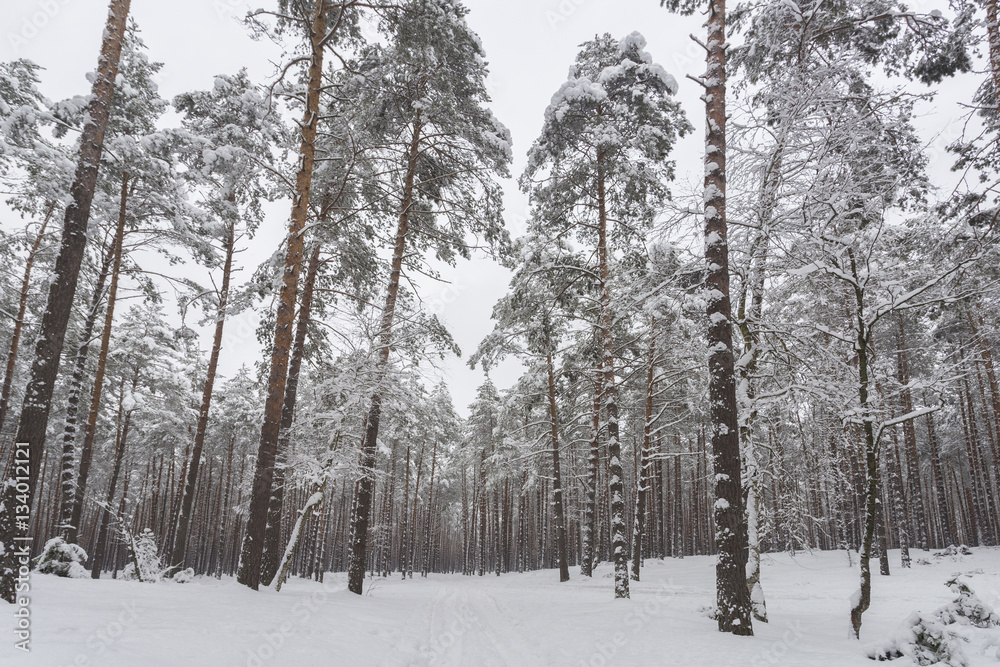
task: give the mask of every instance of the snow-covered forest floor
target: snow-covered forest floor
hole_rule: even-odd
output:
[[[915,561],[911,570],[900,569],[898,551],[891,553],[892,575],[874,578],[872,609],[865,615],[861,644],[849,637],[848,598],[857,586],[856,555],[850,568],[844,551],[766,555],[763,572],[770,624],[756,623],[753,638],[718,633],[704,610],[714,599],[714,557],[646,561],[642,582],[633,582],[631,600],[613,600],[610,565],[602,564],[593,580],[574,575],[570,582],[559,585],[557,571],[468,577],[436,574],[403,582],[396,577],[366,581],[366,595],[360,598],[346,592],[344,575],[328,575],[325,584],[293,578],[281,593],[251,591],[229,579],[199,578],[189,585],[64,579],[34,574],[32,651],[29,660],[16,660],[11,640],[0,647],[0,664],[134,666],[180,665],[195,666],[432,665],[491,666],[609,665],[744,666],[776,665],[825,667],[878,664],[865,658],[864,647],[892,636],[912,611],[932,612],[955,597],[943,584],[958,572],[986,604],[1000,605],[1000,549],[978,548],[969,556],[934,558],[929,552],[913,551]],[[970,631],[973,641],[963,646],[971,667],[996,664],[1000,628]],[[914,663],[905,658],[891,663],[900,667]]]

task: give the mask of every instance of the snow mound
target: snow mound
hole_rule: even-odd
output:
[[[193,568],[188,568],[177,572],[172,576],[172,581],[181,584],[190,583],[194,579],[195,573]]]
[[[932,554],[934,558],[939,558],[952,557],[954,558],[965,555],[971,555],[972,553],[971,549],[964,544],[959,546],[951,545],[942,550]]]

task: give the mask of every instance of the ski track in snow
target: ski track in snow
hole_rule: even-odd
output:
[[[483,583],[482,590],[448,583],[441,585],[429,607],[419,610],[408,619],[394,650],[395,655],[383,663],[384,667],[427,666],[461,667],[465,665],[543,667],[548,663],[540,659],[535,651],[525,651],[519,646],[524,642],[523,624],[489,592],[491,582]]]
[[[898,552],[892,552],[892,577],[874,577],[872,607],[865,615],[860,644],[848,636],[848,598],[857,587],[857,557],[850,567],[843,551],[765,555],[762,566],[762,581],[771,623],[755,623],[753,638],[720,634],[702,610],[714,601],[714,558],[646,560],[641,582],[631,582],[631,600],[614,600],[610,564],[599,565],[592,580],[581,577],[573,567],[570,582],[558,583],[558,570],[467,577],[433,574],[428,577],[367,579],[363,597],[347,593],[345,574],[327,574],[325,584],[292,578],[281,593],[249,591],[230,579],[198,578],[186,585],[61,579],[37,574],[32,576],[32,653],[15,651],[10,617],[0,624],[0,662],[1,666],[198,667],[539,667],[590,667],[675,665],[679,667],[873,667],[862,647],[886,639],[912,611],[933,611],[954,597],[943,584],[957,572],[969,573],[967,581],[986,603],[1000,608],[1000,549],[983,547],[969,556],[937,559],[914,549],[913,556],[934,562],[900,570]],[[970,667],[998,666],[999,629],[992,629],[966,648]],[[905,659],[893,666],[911,667]],[[998,644],[989,647],[990,632]]]

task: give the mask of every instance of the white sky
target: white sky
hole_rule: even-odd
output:
[[[512,171],[516,178],[523,168],[525,152],[541,128],[543,110],[564,78],[581,42],[607,31],[618,38],[638,29],[648,40],[647,51],[679,80],[681,104],[696,129],[675,150],[679,181],[700,180],[704,125],[699,86],[683,77],[703,72],[701,50],[687,36],[703,32],[700,17],[679,17],[659,8],[659,0],[466,0],[471,27],[481,36],[491,68],[490,86],[494,112],[512,131],[516,158]],[[266,82],[279,55],[273,44],[251,40],[239,19],[249,5],[241,0],[132,0],[131,16],[137,20],[152,59],[166,63],[159,80],[162,96],[168,100],[180,92],[210,88],[214,75],[247,67],[254,81]],[[26,57],[45,67],[41,90],[53,101],[90,91],[84,75],[95,68],[107,6],[107,0],[0,0],[0,60]],[[450,285],[428,285],[423,297],[438,308],[466,357],[492,328],[491,307],[507,288],[508,272],[487,259],[475,259],[443,272]],[[227,375],[260,356],[251,315],[227,323],[227,337],[220,364],[222,373]],[[272,252],[287,223],[289,203],[281,202],[269,208],[263,227],[240,260],[248,270]],[[483,377],[481,371],[470,371],[463,360],[451,359],[445,367],[456,406],[463,415]],[[513,237],[521,232],[527,204],[512,180],[507,186],[506,208]],[[959,115],[954,109],[930,117],[928,126],[945,129],[945,136],[934,143],[937,153],[952,135],[949,121]],[[513,362],[493,372],[493,379],[501,388],[513,384],[519,369]],[[945,93],[954,100],[972,97],[968,85],[950,84]],[[265,0],[256,0],[254,6],[271,4]],[[208,347],[208,332],[202,333]]]

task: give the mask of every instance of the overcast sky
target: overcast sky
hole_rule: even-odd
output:
[[[704,121],[698,85],[683,77],[704,71],[701,50],[687,35],[702,32],[700,17],[679,17],[659,8],[658,0],[466,0],[471,27],[481,36],[491,68],[490,86],[494,112],[511,130],[514,141],[514,176],[524,168],[525,152],[541,128],[544,109],[564,78],[581,42],[606,31],[619,38],[637,29],[646,37],[652,57],[676,77],[680,85],[679,100],[696,130],[675,149],[679,181],[700,180]],[[165,63],[158,84],[166,100],[183,91],[210,88],[214,76],[246,67],[256,81],[267,82],[280,55],[272,43],[251,41],[239,19],[249,7],[241,0],[132,0],[131,16],[138,22],[151,59]],[[45,67],[41,89],[52,100],[90,92],[84,75],[95,68],[107,6],[106,0],[0,0],[0,60],[25,57]],[[491,329],[492,304],[506,291],[508,272],[482,257],[443,272],[448,285],[428,285],[423,298],[440,312],[467,357]],[[220,364],[222,374],[228,374],[261,355],[253,335],[253,316],[242,316],[227,325],[228,333]],[[289,203],[281,202],[269,208],[264,226],[240,260],[248,270],[273,251],[287,224]],[[464,415],[483,373],[469,370],[462,359],[451,359],[445,367],[455,404]],[[512,180],[506,187],[507,219],[513,236],[522,230],[527,203]],[[952,134],[951,113],[933,115],[926,123],[946,131],[934,144],[941,147]],[[492,373],[497,386],[507,387],[516,379],[517,365],[509,364]],[[953,99],[969,98],[967,87]],[[269,5],[268,0],[257,0],[253,6]]]

